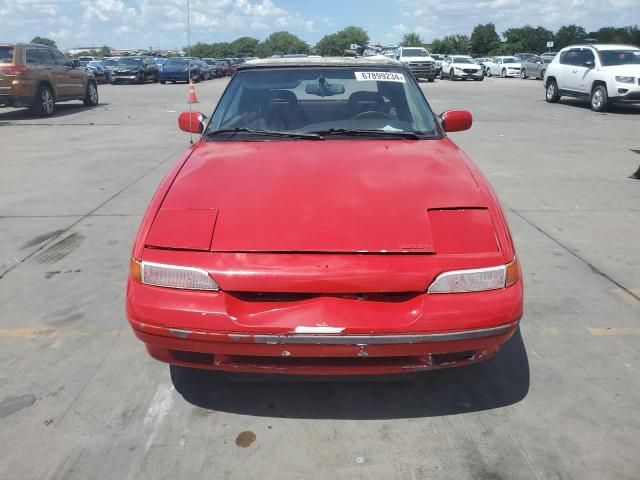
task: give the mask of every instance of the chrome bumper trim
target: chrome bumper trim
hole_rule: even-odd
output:
[[[260,335],[238,334],[229,334],[229,337],[235,341],[243,341],[261,344],[317,344],[322,345],[329,344],[334,345],[338,344],[359,345],[404,344],[410,344],[430,342],[446,342],[488,337],[504,334],[516,326],[518,322],[491,328],[452,332],[428,334],[402,335],[298,335],[294,334],[286,335]]]

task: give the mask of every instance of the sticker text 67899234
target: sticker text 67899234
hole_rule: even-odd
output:
[[[357,81],[385,81],[406,83],[404,75],[402,73],[394,72],[355,72],[355,76]]]

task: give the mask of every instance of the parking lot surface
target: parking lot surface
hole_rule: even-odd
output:
[[[186,85],[101,85],[101,105],[91,109],[72,103],[59,105],[57,114],[47,119],[32,118],[26,110],[0,110],[1,170],[0,227],[0,479],[320,478],[405,479],[640,479],[640,248],[640,182],[626,178],[640,165],[640,107],[616,107],[607,114],[592,113],[582,101],[570,100],[546,105],[541,81],[491,78],[481,82],[438,81],[422,85],[434,110],[470,109],[474,116],[474,128],[451,136],[481,166],[503,202],[524,270],[526,294],[525,312],[520,331],[497,357],[483,364],[422,374],[410,382],[233,382],[220,375],[172,369],[151,359],[130,331],[124,316],[124,289],[130,246],[140,219],[157,184],[188,145],[189,136],[177,129],[177,112],[186,109]],[[209,115],[227,82],[218,79],[197,85],[198,109]]]

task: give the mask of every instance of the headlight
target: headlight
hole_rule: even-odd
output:
[[[517,282],[519,277],[519,271],[517,259],[515,259],[508,264],[495,267],[476,269],[451,271],[440,274],[432,283],[427,290],[428,293],[458,293],[483,291],[499,289],[507,287]]]
[[[212,279],[206,271],[198,268],[161,264],[150,262],[138,262],[132,259],[130,267],[130,271],[132,278],[144,284],[171,288],[195,290],[219,290],[217,283]]]
[[[615,76],[615,80],[620,83],[635,83],[635,78],[631,76]]]

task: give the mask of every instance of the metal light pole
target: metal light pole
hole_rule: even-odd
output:
[[[190,0],[187,0],[187,43],[188,65],[188,88],[191,88],[191,58],[190,27]],[[191,127],[191,122],[192,104],[193,103],[189,102],[190,122],[190,130],[194,130]],[[190,132],[190,144],[193,145],[193,134],[194,133]]]

